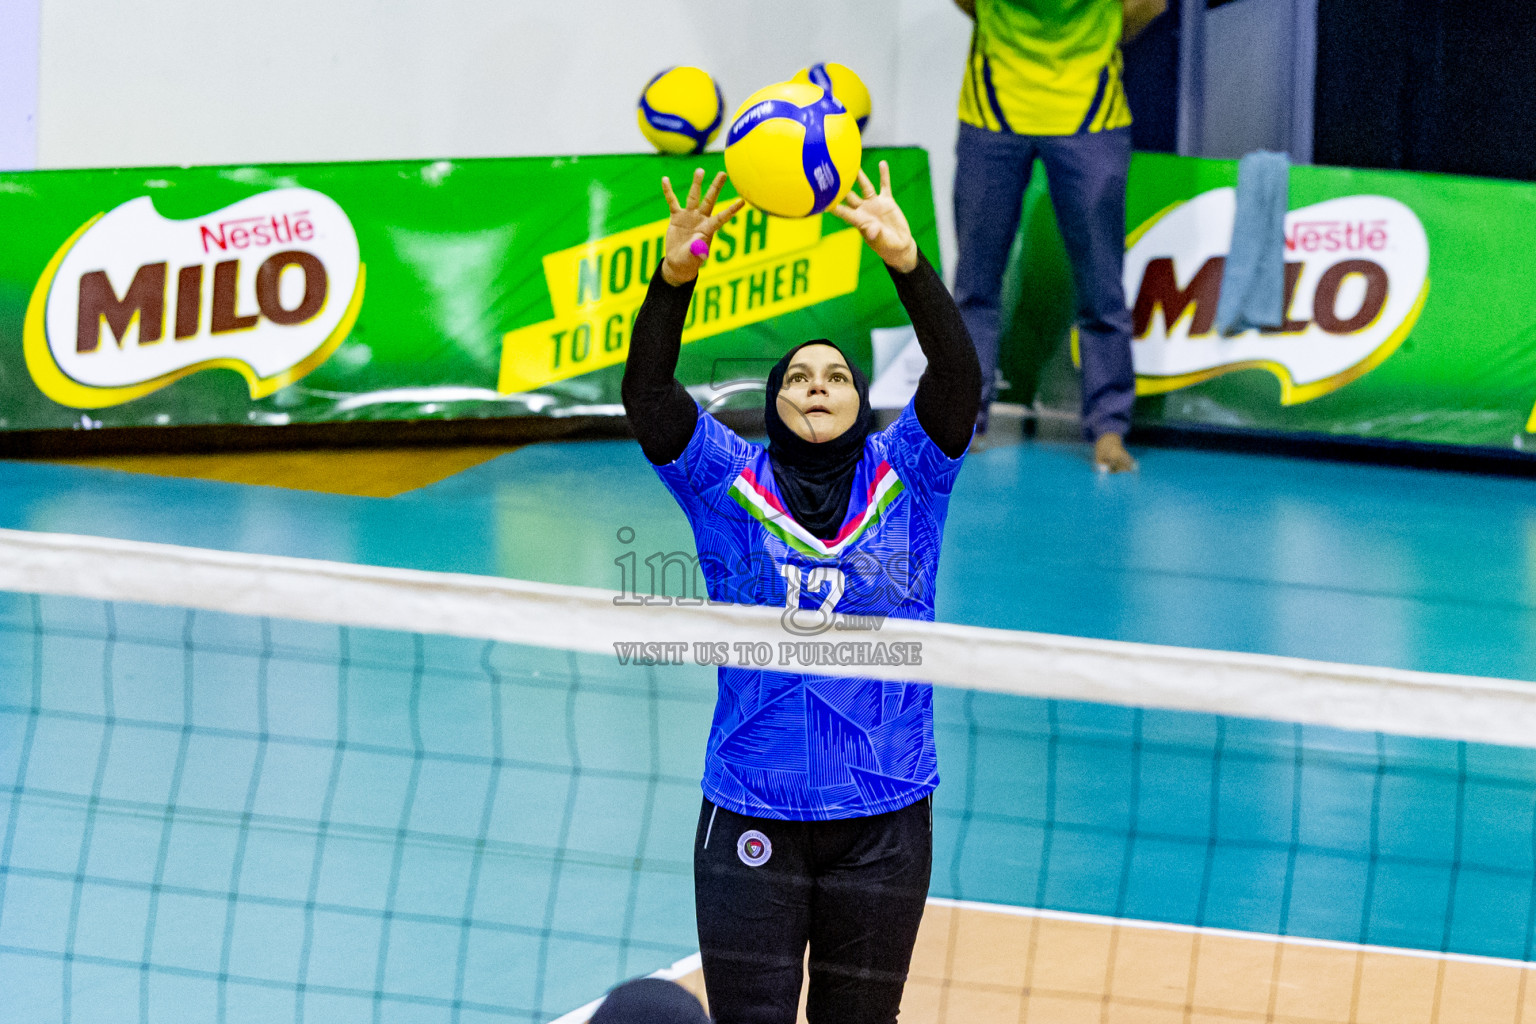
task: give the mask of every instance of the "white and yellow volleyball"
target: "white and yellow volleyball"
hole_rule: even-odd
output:
[[[861,136],[853,115],[825,88],[803,82],[786,81],[765,87],[752,94],[737,111],[726,136],[725,164],[731,182],[741,197],[754,206],[780,217],[797,218],[818,214],[834,205],[855,182],[862,154]]]
[[[819,86],[831,92],[854,117],[861,133],[865,130],[871,113],[871,99],[869,91],[858,75],[845,65],[833,62],[816,63],[795,73],[791,80]]]
[[[699,154],[716,137],[723,122],[724,98],[717,84],[707,72],[697,67],[680,66],[668,69],[654,76],[642,91],[637,107],[637,119],[642,134],[660,152],[672,154]]]

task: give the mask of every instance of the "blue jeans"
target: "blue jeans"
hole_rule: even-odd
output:
[[[954,296],[978,353],[983,375],[983,410],[993,398],[998,357],[1002,279],[1021,215],[1022,201],[1036,156],[1044,162],[1052,204],[1072,270],[1083,376],[1082,417],[1084,434],[1091,440],[1108,431],[1124,435],[1130,424],[1135,385],[1131,351],[1131,316],[1126,306],[1123,284],[1126,185],[1131,151],[1130,128],[1063,136],[1033,136],[991,131],[960,123],[954,198],[959,253]]]

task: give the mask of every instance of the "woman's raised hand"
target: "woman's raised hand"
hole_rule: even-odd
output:
[[[828,211],[860,231],[864,239],[886,264],[903,274],[917,267],[918,249],[906,218],[892,195],[888,163],[882,159],[879,164],[881,186],[878,194],[867,175],[860,169],[858,188],[849,192],[843,202]]]
[[[715,203],[727,176],[724,172],[719,172],[700,198],[704,172],[702,168],[695,171],[685,205],[680,205],[667,177],[662,177],[662,189],[671,212],[665,239],[665,255],[661,275],[670,285],[677,286],[694,280],[705,260],[713,234],[743,208],[745,201],[738,199],[723,211],[714,212]]]

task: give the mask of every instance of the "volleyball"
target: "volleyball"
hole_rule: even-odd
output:
[[[724,99],[719,87],[708,73],[696,67],[680,66],[667,69],[651,79],[642,91],[637,108],[637,119],[642,134],[660,152],[674,154],[701,154],[709,142],[717,135],[723,121]]]
[[[798,218],[820,213],[835,204],[855,182],[862,153],[861,136],[854,118],[826,88],[803,82],[788,81],[770,85],[753,93],[737,111],[728,132],[724,164],[739,195],[755,207],[781,217]]]
[[[791,80],[820,86],[833,94],[854,117],[861,133],[866,129],[871,111],[871,98],[867,88],[857,74],[845,65],[833,62],[826,62],[812,65],[797,72]]]

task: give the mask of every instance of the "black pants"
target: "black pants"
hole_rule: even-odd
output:
[[[811,1024],[891,1024],[896,1018],[928,889],[932,855],[931,797],[899,810],[875,816],[820,822],[783,821],[739,815],[704,800],[696,836],[694,858],[698,930],[709,1009],[717,1024],[795,1024],[805,951],[809,943],[810,981],[806,1014]]]

